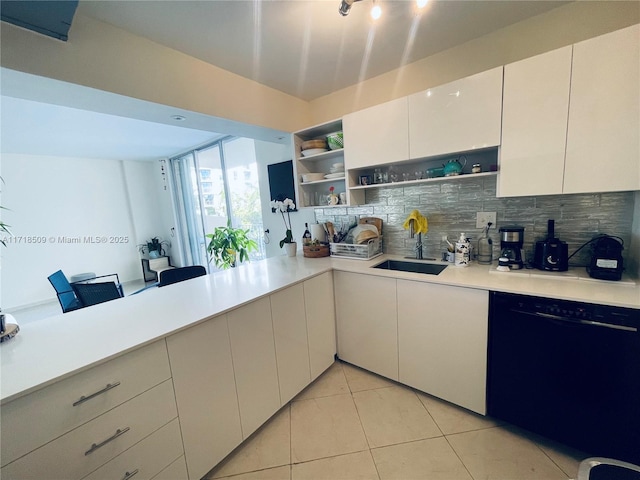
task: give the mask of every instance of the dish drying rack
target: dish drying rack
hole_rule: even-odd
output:
[[[334,243],[330,243],[330,252],[331,256],[343,258],[363,260],[368,260],[376,257],[382,255],[382,236],[371,239],[365,244]]]

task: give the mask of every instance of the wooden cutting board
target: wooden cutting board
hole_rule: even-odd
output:
[[[374,217],[361,217],[359,220],[359,224],[363,224],[374,225],[378,230],[378,232],[381,236],[382,232],[382,219]]]

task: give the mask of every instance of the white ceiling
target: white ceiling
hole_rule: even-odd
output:
[[[414,0],[376,0],[383,9],[383,16],[375,22],[369,16],[372,0],[364,0],[353,4],[350,14],[346,18],[338,14],[340,0],[220,0],[198,1],[80,0],[78,13],[100,20],[207,62],[305,100],[311,100],[423,58],[567,3],[555,0],[431,0],[419,13]]]
[[[372,0],[355,2],[348,17],[338,15],[339,0],[159,0],[81,0],[76,14],[89,16],[292,95],[309,100],[383,73],[567,3],[563,1],[523,0],[431,0],[420,14],[415,13],[413,0],[375,0],[383,7],[383,17],[374,24],[368,15]],[[57,82],[2,69],[1,128],[0,152],[97,158],[149,160],[172,156],[229,133],[283,143],[289,138],[281,132],[252,127],[189,112],[180,112],[161,106],[58,82],[55,88],[43,88],[42,81]],[[169,119],[172,113],[189,117],[178,126]],[[82,96],[77,94],[76,88],[83,88]]]

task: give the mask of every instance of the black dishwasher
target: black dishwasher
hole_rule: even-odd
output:
[[[487,403],[488,414],[596,456],[607,457],[640,464],[640,327],[640,310],[492,292],[490,303]]]

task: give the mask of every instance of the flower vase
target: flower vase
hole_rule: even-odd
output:
[[[289,243],[285,243],[284,246],[287,256],[291,257],[295,257],[296,256],[297,248],[297,244],[296,242],[293,242]]]

